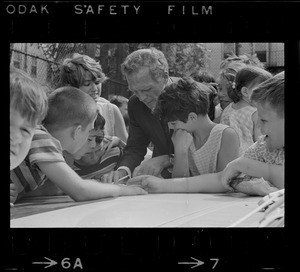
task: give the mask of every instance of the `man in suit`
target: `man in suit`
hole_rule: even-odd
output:
[[[153,115],[151,110],[155,107],[157,99],[165,87],[178,79],[178,78],[169,77],[168,66],[167,60],[162,52],[154,48],[136,50],[129,55],[121,65],[122,72],[128,83],[128,87],[133,93],[128,103],[128,112],[130,120],[129,127],[129,134],[123,158],[117,171],[112,172],[104,177],[104,182],[113,182],[117,183],[119,179],[128,175],[131,177],[146,174],[157,176],[170,177],[170,174],[163,170],[171,166],[170,155],[174,153],[174,149],[167,123]],[[151,141],[154,146],[153,154],[152,158],[146,161],[141,164],[147,151],[147,147]]]

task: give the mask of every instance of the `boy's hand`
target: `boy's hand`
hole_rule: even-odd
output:
[[[174,131],[174,132],[171,139],[173,143],[175,150],[180,152],[181,151],[187,151],[193,140],[193,138],[191,134],[186,131],[182,129],[178,129]]]
[[[15,184],[14,183],[10,183],[10,203],[14,203],[16,200],[18,195],[17,190],[17,188]]]
[[[118,184],[117,187],[118,185],[121,189],[120,197],[121,196],[137,195],[141,195],[148,194],[145,190],[138,186],[130,186],[122,184]]]
[[[105,174],[101,177],[100,181],[104,183],[113,183],[118,184],[119,179],[120,179],[128,174],[127,173],[125,170],[121,169],[116,171],[112,171],[109,173]],[[126,180],[123,182],[124,183]]]
[[[111,142],[107,144],[109,145],[105,146],[105,149],[107,152],[111,150],[111,148],[115,147],[116,146],[120,146],[118,147],[124,148],[125,146],[125,145],[118,137],[114,136],[111,137]]]
[[[169,164],[169,156],[167,155],[163,155],[161,156],[155,157],[148,160],[144,162],[140,165],[135,168],[132,175],[133,177],[141,175],[148,175],[159,176],[161,172],[167,165],[168,162]]]
[[[228,163],[224,169],[223,168],[221,179],[222,185],[226,188],[231,188],[229,185],[230,179],[237,176],[242,172],[238,171],[237,165],[239,158],[236,159]]]
[[[140,176],[139,176],[129,179],[127,183],[129,185],[133,185],[142,187],[145,190],[150,193],[162,193],[163,191],[164,180],[160,178],[155,177],[150,175],[142,175]]]

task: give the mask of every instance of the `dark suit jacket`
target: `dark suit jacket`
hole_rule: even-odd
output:
[[[129,135],[127,141],[126,147],[124,151],[124,156],[119,166],[127,166],[132,172],[142,161],[147,151],[147,148],[150,142],[152,142],[154,146],[153,155],[152,157],[168,154],[174,154],[174,149],[167,123],[164,123],[152,114],[150,109],[134,95],[129,99],[128,106],[128,112],[130,120],[129,129]],[[170,78],[170,83],[178,79],[176,78]]]

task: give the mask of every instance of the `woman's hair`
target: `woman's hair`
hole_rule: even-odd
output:
[[[194,74],[190,76],[196,81],[204,84],[207,85],[210,91],[209,94],[209,108],[208,115],[211,120],[214,120],[215,118],[215,106],[216,106],[214,101],[217,96],[217,84],[213,75],[210,71],[206,70],[199,70]]]
[[[121,65],[121,71],[124,76],[132,74],[133,72],[137,72],[142,67],[149,67],[151,76],[156,82],[160,78],[168,78],[169,74],[169,68],[168,63],[163,53],[159,50],[153,47],[149,48],[141,49],[135,51],[128,55],[125,60]]]
[[[228,64],[228,65],[219,72],[219,75],[218,80],[225,79],[226,85],[227,94],[229,97],[229,93],[232,92],[232,85],[235,79],[237,72],[243,68],[247,67],[247,64],[244,63],[239,61],[235,62],[233,61],[229,63]]]
[[[95,119],[98,112],[97,106],[95,101],[89,95],[78,89],[70,86],[66,86],[57,89],[50,94],[48,98],[48,103],[49,107],[48,112],[43,122],[44,126],[50,127],[55,130],[59,130],[75,126],[81,125],[84,129]]]
[[[238,71],[235,77],[235,81],[233,82],[232,86],[233,87],[228,90],[228,96],[232,99],[234,103],[237,103],[243,96],[242,92],[241,91],[243,87],[245,87],[249,88],[258,84],[272,77],[272,74],[265,70],[261,68],[251,65],[247,65],[249,66],[245,67]]]
[[[155,108],[153,112],[157,116],[162,119],[169,121],[179,120],[185,122],[187,121],[189,113],[192,112],[196,113],[198,115],[207,115],[209,108],[209,95],[210,91],[209,87],[204,84],[195,81],[191,78],[187,78],[178,79],[178,81],[166,86],[164,90],[159,97]]]
[[[103,72],[100,64],[90,57],[86,55],[82,55],[77,53],[75,53],[72,58],[66,58],[63,62],[60,68],[60,80],[59,85],[60,87],[65,86],[72,86],[78,88],[84,84],[87,73],[91,75],[93,80],[99,83],[103,83],[107,78]]]
[[[262,105],[268,103],[269,105],[280,117],[284,117],[284,89],[285,77],[284,72],[282,72],[278,74],[258,85],[253,91],[253,92],[251,96],[251,100]]]
[[[47,112],[48,106],[47,97],[45,87],[41,85],[24,72],[10,65],[10,107],[14,109],[19,112],[21,116],[25,118],[34,126],[39,123],[43,120]]]
[[[229,98],[233,99],[228,94],[233,92],[232,86],[234,81],[235,81],[236,74],[242,69],[250,65],[264,69],[264,65],[259,60],[256,55],[240,55],[238,56],[234,54],[229,55],[226,59],[222,61],[220,65],[219,80],[223,78],[227,81],[226,87]]]

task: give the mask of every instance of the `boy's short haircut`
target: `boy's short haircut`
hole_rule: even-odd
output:
[[[50,94],[48,98],[48,103],[49,107],[48,112],[43,122],[47,127],[50,127],[54,130],[59,130],[64,129],[75,126],[81,125],[84,129],[95,119],[98,112],[96,102],[89,95],[82,91],[74,87],[66,86],[57,89]]]
[[[137,72],[142,67],[149,67],[151,76],[153,80],[157,81],[158,78],[168,78],[169,74],[169,66],[167,60],[162,51],[159,50],[153,47],[149,48],[141,49],[135,51],[128,55],[125,60],[121,65],[121,71],[124,76],[132,74],[133,72]]]
[[[251,100],[262,105],[268,103],[280,117],[284,117],[284,85],[285,79],[284,72],[282,72],[265,81],[259,85],[254,89],[252,94],[251,96]]]
[[[209,106],[209,93],[211,92],[208,86],[202,83],[197,82],[190,77],[186,77],[178,80],[178,81],[166,86],[164,90],[158,99],[157,104],[154,110],[154,114],[160,118],[168,121],[172,121],[179,120],[185,122],[187,121],[189,113],[193,112],[199,115],[204,115],[208,114]]]
[[[106,122],[105,118],[98,112],[96,119],[94,123],[94,130],[99,130],[97,129],[103,130]]]
[[[48,107],[47,98],[46,92],[44,86],[41,85],[24,72],[10,65],[10,107],[14,109],[19,112],[21,116],[26,118],[34,127],[43,120],[47,112]]]

